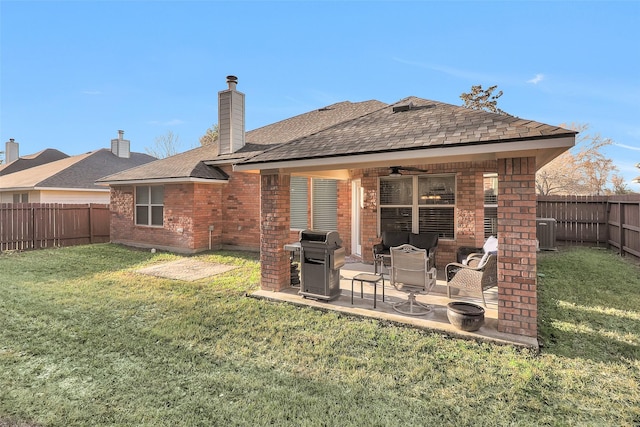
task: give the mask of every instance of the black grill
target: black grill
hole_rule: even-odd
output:
[[[340,295],[340,268],[345,264],[345,250],[341,247],[342,243],[338,233],[333,231],[305,230],[300,232],[300,242],[301,248],[300,257],[301,275],[300,294],[306,297],[328,300],[332,300]]]

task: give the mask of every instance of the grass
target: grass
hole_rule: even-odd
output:
[[[240,267],[208,280],[185,282],[138,275],[134,269],[179,257],[172,255],[137,251],[106,244],[0,255],[0,425],[82,426],[87,425],[184,426],[215,425],[343,426],[436,425],[640,425],[640,269],[607,251],[582,248],[539,256],[539,304],[542,351],[538,354],[512,347],[451,338],[440,334],[245,297],[259,282],[258,256],[242,253],[211,253],[197,256],[209,261],[236,265]]]

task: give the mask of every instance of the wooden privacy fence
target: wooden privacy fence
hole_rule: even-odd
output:
[[[50,247],[68,246],[93,243],[109,242],[110,224],[109,204],[74,204],[38,203],[11,204],[3,203],[0,207],[0,251],[36,249]]]
[[[554,218],[556,222],[556,240],[561,243],[577,245],[612,246],[622,255],[629,254],[640,258],[640,194],[619,196],[537,196],[537,218]]]

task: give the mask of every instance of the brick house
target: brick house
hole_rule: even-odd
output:
[[[347,253],[372,263],[372,245],[378,242],[382,230],[439,231],[438,266],[454,260],[459,246],[481,246],[488,234],[497,234],[499,241],[498,266],[498,330],[533,337],[537,334],[536,240],[535,171],[575,144],[575,132],[507,115],[498,115],[414,97],[389,105],[375,101],[336,104],[244,134],[244,95],[235,90],[236,79],[230,79],[228,91],[219,92],[220,135],[219,154],[207,146],[103,179],[112,189],[112,241],[196,251],[208,247],[240,247],[261,250],[261,288],[278,291],[290,286],[289,258],[282,246],[296,240],[299,228],[337,229]],[[154,204],[153,187],[162,184],[158,193]]]

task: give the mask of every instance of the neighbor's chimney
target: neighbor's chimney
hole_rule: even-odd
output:
[[[237,80],[237,76],[227,76],[228,89],[219,92],[218,107],[219,118],[218,122],[219,128],[219,154],[228,154],[236,152],[245,145],[245,95],[236,90]]]
[[[12,138],[10,138],[10,140],[6,142],[5,149],[5,163],[7,164],[19,158],[19,144]]]
[[[123,158],[130,158],[130,141],[123,139],[124,131],[122,130],[118,130],[118,139],[111,139],[111,152],[118,157]]]

